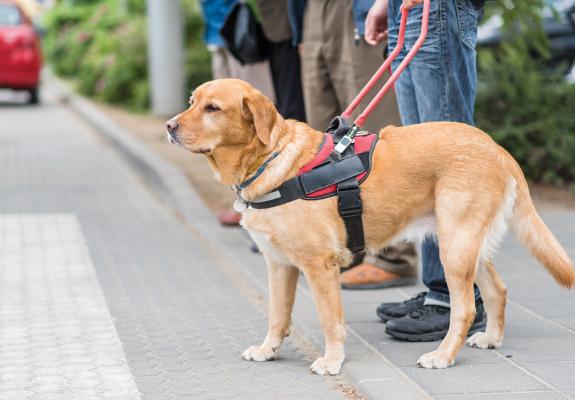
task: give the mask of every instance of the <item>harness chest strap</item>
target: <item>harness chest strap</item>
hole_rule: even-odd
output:
[[[354,264],[361,262],[365,253],[365,246],[363,225],[362,216],[362,204],[360,196],[360,189],[358,179],[352,178],[338,184],[337,190],[338,202],[338,211],[344,222],[347,233],[347,246],[354,256]]]
[[[338,196],[338,211],[344,222],[347,233],[347,247],[355,256],[355,262],[361,261],[365,252],[364,233],[362,219],[362,205],[360,195],[360,183],[367,178],[371,168],[371,158],[377,139],[377,135],[368,135],[368,137],[358,137],[359,147],[366,151],[357,154],[349,155],[337,161],[330,160],[328,156],[334,147],[333,140],[330,135],[318,153],[318,157],[305,167],[301,169],[299,175],[285,182],[275,190],[251,202],[246,202],[246,205],[258,209],[270,208],[299,199],[310,200],[316,200],[334,196]],[[322,158],[321,154],[325,154],[325,159]]]
[[[370,166],[370,152],[362,153],[361,154],[345,158],[339,161],[325,164],[310,171],[302,175],[299,175],[285,182],[275,190],[266,194],[255,200],[246,204],[255,209],[264,209],[273,207],[299,199],[314,200],[320,199],[337,195],[337,189],[327,195],[318,197],[310,197],[313,193],[348,180],[353,179],[359,175],[368,171]]]

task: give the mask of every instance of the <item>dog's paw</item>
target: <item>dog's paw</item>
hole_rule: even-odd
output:
[[[496,338],[484,332],[478,332],[468,338],[466,342],[468,346],[476,348],[485,349],[494,349],[499,348],[502,344],[502,338]]]
[[[417,362],[417,366],[428,369],[442,369],[447,368],[453,365],[455,360],[447,358],[446,356],[437,351],[433,351],[425,354],[421,356]]]
[[[277,351],[270,347],[266,347],[254,345],[249,347],[242,353],[242,357],[244,360],[261,362],[276,359]]]
[[[343,358],[341,359],[337,359],[324,357],[320,357],[314,361],[310,368],[310,372],[320,375],[336,375],[340,373],[343,362]]]

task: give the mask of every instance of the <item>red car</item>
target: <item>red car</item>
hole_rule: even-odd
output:
[[[34,104],[39,103],[38,91],[42,58],[39,36],[30,20],[14,2],[7,0],[0,0],[0,88],[6,88],[16,90],[24,90],[30,92],[29,103]]]

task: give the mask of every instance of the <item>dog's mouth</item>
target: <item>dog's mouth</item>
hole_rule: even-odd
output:
[[[167,139],[169,143],[197,154],[208,154],[212,152],[212,149],[208,147],[191,148],[183,144],[174,136],[168,133],[167,135]]]
[[[167,133],[167,139],[169,143],[174,145],[182,147],[182,146],[179,142],[176,137],[173,136],[169,133]]]
[[[192,151],[193,153],[202,154],[207,154],[211,153],[211,149],[209,148],[199,148],[197,149],[193,149]]]

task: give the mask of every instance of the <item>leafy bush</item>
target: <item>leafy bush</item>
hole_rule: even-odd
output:
[[[80,92],[109,103],[122,105],[135,109],[145,109],[149,102],[149,92],[147,82],[146,38],[145,19],[137,3],[145,4],[140,0],[127,2],[129,13],[122,12],[115,0],[94,2],[95,1],[70,2],[61,2],[48,14],[46,22],[48,34],[46,38],[46,54],[57,74],[75,79]]]
[[[78,82],[78,88],[81,93],[92,96],[111,104],[122,104],[134,109],[144,109],[148,106],[149,98],[149,92],[147,78],[147,64],[145,20],[141,17],[133,17],[129,23],[125,22],[119,25],[112,32],[97,32],[92,44],[80,66],[79,73],[81,78]]]
[[[494,51],[489,50],[479,51],[479,82],[476,106],[476,119],[478,126],[489,133],[518,160],[527,176],[535,180],[560,185],[575,182],[575,107],[575,85],[569,85],[561,75],[543,67],[542,63],[531,58],[526,48],[513,43],[504,45],[499,49]]]
[[[81,24],[88,19],[92,11],[92,7],[72,6],[63,3],[47,15],[45,22],[47,30],[47,34],[44,41],[46,53],[52,63],[56,73],[63,76],[73,76],[77,71],[78,64],[83,57],[91,42],[92,37],[91,33],[81,29]]]
[[[75,79],[79,92],[106,102],[125,106],[132,109],[143,110],[147,108],[150,96],[148,84],[147,59],[147,43],[145,11],[145,0],[62,0],[48,14],[45,21],[47,32],[45,43],[46,54],[56,74]],[[195,0],[183,0],[183,9],[185,13],[186,77],[189,89],[211,79],[210,55],[201,40],[203,26],[198,5]]]

